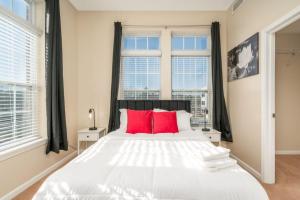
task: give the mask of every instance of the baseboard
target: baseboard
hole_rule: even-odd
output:
[[[246,163],[233,154],[231,152],[230,156],[234,159],[237,160],[238,164],[254,176],[258,179],[261,180],[261,173],[256,170]]]
[[[74,158],[77,154],[77,152],[75,151],[69,154],[61,160],[57,162],[48,168],[37,175],[33,177],[24,183],[20,185],[10,192],[0,198],[0,200],[10,200],[12,199],[27,189],[35,183],[52,172],[57,169],[64,164]]]
[[[277,152],[276,150],[276,155],[300,155],[300,150],[278,150]]]

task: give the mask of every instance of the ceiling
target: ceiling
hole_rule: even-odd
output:
[[[198,11],[227,10],[233,2],[235,0],[69,0],[74,6],[77,10],[84,11]]]
[[[300,34],[300,20],[297,20],[297,21],[293,23],[279,31],[277,32],[280,34]]]

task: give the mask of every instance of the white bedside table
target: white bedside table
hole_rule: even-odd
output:
[[[87,147],[87,143],[90,142],[95,142],[99,140],[102,136],[106,135],[106,128],[97,128],[97,130],[89,130],[87,127],[86,129],[82,129],[78,131],[78,148],[77,150],[78,156],[81,152],[80,146],[81,142],[86,142],[86,149]]]
[[[204,135],[206,135],[211,142],[218,143],[219,147],[221,144],[221,132],[218,131],[214,129],[210,128],[210,129],[211,130],[206,132],[201,130],[203,128],[201,127],[193,127],[193,129],[197,131],[201,131]]]

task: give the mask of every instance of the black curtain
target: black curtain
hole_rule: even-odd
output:
[[[113,131],[113,130],[115,126],[115,117],[117,113],[117,105],[116,107],[117,102],[119,85],[120,67],[121,46],[122,36],[122,26],[120,22],[115,22],[114,25],[114,40],[113,53],[112,72],[111,94],[110,109],[110,114],[108,130],[109,132]]]
[[[213,96],[213,128],[221,132],[222,134],[222,140],[226,141],[231,142],[233,141],[232,136],[231,129],[228,117],[227,110],[225,102],[223,87],[222,66],[221,52],[220,33],[220,27],[219,22],[213,22],[211,28],[212,51],[212,74]]]
[[[68,150],[68,145],[65,114],[64,95],[63,68],[63,64],[61,31],[60,10],[59,4],[59,0],[46,0],[46,7],[45,20],[46,28],[45,26],[46,34],[45,46],[46,72],[46,99],[47,121],[47,129],[48,141],[46,151],[47,154],[52,151],[58,153],[59,153],[59,150]]]

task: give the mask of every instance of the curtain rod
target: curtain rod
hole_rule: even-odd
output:
[[[197,25],[132,25],[126,24],[121,26],[126,27],[135,27],[139,28],[137,27],[150,28],[178,28],[193,27],[210,27],[212,26],[207,24]]]

